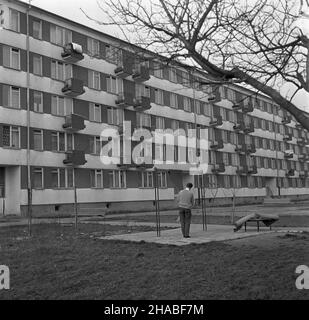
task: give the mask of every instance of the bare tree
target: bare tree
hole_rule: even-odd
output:
[[[150,49],[170,59],[190,59],[192,63],[204,70],[219,83],[231,81],[241,82],[272,98],[278,105],[292,114],[305,128],[309,130],[309,115],[298,108],[291,100],[300,89],[309,92],[309,38],[299,25],[300,18],[309,22],[306,11],[309,5],[308,0],[155,0],[151,1],[141,0],[98,0],[98,5],[105,15],[104,22],[98,21],[101,25],[113,25],[118,26],[127,40],[146,49]],[[280,87],[288,82],[296,89],[290,98],[280,92]]]

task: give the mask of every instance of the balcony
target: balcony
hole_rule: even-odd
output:
[[[116,67],[114,71],[115,75],[120,78],[126,78],[131,75],[132,75],[133,71],[132,64],[131,64],[127,62]]]
[[[289,124],[291,121],[291,117],[289,116],[284,116],[282,120],[282,124]]]
[[[216,115],[218,116],[214,116],[211,120],[209,124],[210,127],[214,127],[221,126],[223,124],[222,120],[222,116],[220,115]]]
[[[212,145],[211,143],[210,147],[212,150],[216,150],[223,149],[224,147],[223,140],[220,140],[212,142]]]
[[[290,169],[286,172],[286,176],[289,177],[296,175],[295,174],[295,170],[294,169]]]
[[[308,161],[309,160],[308,156],[304,154],[300,154],[299,156],[298,154],[298,160],[302,162]]]
[[[149,80],[150,79],[149,68],[145,66],[141,65],[139,65],[135,70],[134,68],[133,72],[132,76],[133,80],[139,83],[141,83]]]
[[[63,128],[69,131],[74,132],[82,130],[85,128],[84,120],[85,120],[82,116],[75,114],[70,114],[72,115],[67,115],[65,118],[65,123],[63,124]]]
[[[292,134],[285,134],[283,138],[283,141],[291,141],[293,137]]]
[[[297,139],[297,144],[300,146],[305,146],[307,143],[305,138],[303,137]]]
[[[253,112],[254,108],[252,102],[250,101],[244,101],[242,108],[243,113],[246,113]]]
[[[75,63],[79,61],[84,59],[84,57],[82,47],[81,45],[74,43],[69,43],[64,46],[63,51],[61,54],[62,58],[68,63]]]
[[[238,144],[235,149],[235,152],[241,153],[252,154],[250,153],[255,153],[256,151],[255,145],[253,144]]]
[[[62,89],[62,92],[66,95],[70,97],[76,97],[85,93],[85,91],[83,87],[83,81],[78,79],[72,78],[67,80],[66,79],[65,85]]]
[[[293,150],[288,150],[284,152],[284,158],[287,159],[292,159],[294,155],[294,154]]]
[[[295,129],[302,130],[304,129],[302,125],[300,123],[296,123],[295,127],[297,128]]]
[[[134,99],[134,109],[137,111],[143,111],[147,110],[151,108],[150,99],[149,97],[143,96],[139,96]]]
[[[225,172],[225,164],[223,163],[218,163],[220,164],[215,164],[212,169],[212,172],[216,174],[223,173]]]
[[[299,174],[299,178],[302,178],[303,179],[308,177],[308,171],[300,171]]]
[[[208,94],[208,102],[211,103],[215,103],[221,101],[221,96],[219,90],[219,88],[212,88],[212,92]]]
[[[238,110],[242,109],[242,107],[241,103],[235,102],[234,104],[233,102],[232,109],[234,110]]]
[[[254,132],[254,124],[252,123],[244,123],[244,127],[243,132],[246,134]]]
[[[244,166],[238,166],[236,172],[236,174],[241,175],[247,175],[249,173],[248,166],[246,165],[242,165]]]
[[[85,152],[80,150],[72,150],[74,151],[66,152],[66,159],[62,161],[65,165],[76,166],[84,165],[87,162],[85,158]]]
[[[237,144],[235,148],[235,152],[240,153],[244,153],[246,151],[244,145],[245,144]]]
[[[248,174],[257,174],[257,166],[255,165],[252,165],[248,166]]]
[[[256,152],[256,148],[254,144],[246,144],[246,152],[247,154],[251,154]]]
[[[115,99],[115,104],[120,107],[125,108],[133,105],[132,100],[134,100],[130,98],[132,98],[131,95],[127,94],[126,94],[123,92],[122,92],[118,94],[116,100]]]
[[[243,122],[240,122],[236,123],[233,127],[233,129],[237,132],[238,132],[242,131],[244,127],[244,123]]]

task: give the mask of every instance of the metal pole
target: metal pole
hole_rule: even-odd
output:
[[[76,170],[77,169],[73,168],[74,187],[74,203],[75,219],[75,235],[79,234],[78,233],[78,215],[77,200],[77,196],[76,179]]]
[[[277,139],[276,126],[275,119],[275,115],[273,112],[273,121],[274,133],[275,143],[276,159],[277,174],[276,181],[276,186],[278,191],[278,195],[280,198],[280,194],[279,179],[279,171],[278,160],[278,156]],[[274,104],[272,100],[272,106],[274,109]]]
[[[30,237],[32,233],[32,194],[31,177],[30,154],[30,120],[31,122],[30,115],[30,46],[29,23],[29,13],[31,6],[31,0],[29,0],[26,15],[27,34],[26,41],[27,63],[27,119],[27,177],[28,211],[28,232]]]
[[[158,169],[154,168],[154,181],[155,197],[155,201],[156,219],[156,227],[157,235],[159,238],[160,234],[160,217],[159,200],[158,183],[158,177],[157,170]]]
[[[206,231],[207,231],[207,224],[206,207],[205,190],[204,181],[204,177],[202,172],[202,207],[203,223],[203,230]]]

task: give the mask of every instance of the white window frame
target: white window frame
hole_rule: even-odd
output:
[[[103,179],[103,170],[101,169],[95,169],[90,171],[92,176],[91,181],[91,188],[103,189],[104,188]],[[98,182],[100,182],[100,186],[99,184]]]
[[[123,79],[115,77],[115,76],[110,75],[110,76],[106,78],[107,84],[107,92],[113,94],[118,94],[122,92],[123,92]]]
[[[158,188],[166,189],[168,187],[167,180],[167,172],[163,171],[159,172],[156,173],[158,174],[157,181],[161,180],[160,181],[161,183],[159,184],[158,182]],[[159,178],[160,175],[160,180]]]
[[[100,72],[98,71],[92,70],[88,70],[88,87],[91,89],[97,90],[101,90],[101,79]]]
[[[62,47],[66,45],[67,43],[71,43],[72,41],[72,31],[68,29],[55,25],[52,24],[50,27],[50,42],[56,45],[62,46]],[[60,40],[58,37],[60,34]]]
[[[136,113],[136,124],[138,128],[151,128],[151,115],[147,113],[137,112]]]
[[[99,57],[100,55],[100,41],[96,39],[89,37],[87,39],[87,51],[88,55],[89,55],[93,57]]]
[[[188,112],[192,112],[190,98],[185,96],[183,98],[184,111]]]
[[[10,8],[9,10],[10,18],[10,30],[17,32],[20,32],[20,12],[16,10]],[[17,14],[17,27],[13,26],[13,23],[12,14]]]
[[[41,168],[37,167],[35,169],[34,167],[33,174],[34,176],[39,173],[41,174],[41,186],[39,187],[37,187],[33,185],[33,189],[44,189],[44,170],[41,166]]]
[[[164,130],[165,128],[165,119],[166,118],[162,117],[157,116],[156,119],[156,129],[159,129]]]
[[[109,172],[110,177],[112,174],[112,186],[109,187],[111,188],[116,189],[125,189],[126,187],[126,171],[124,170],[113,170]],[[121,185],[121,175],[123,175],[123,185]],[[118,182],[118,186],[117,184]],[[109,180],[110,182],[110,179]]]
[[[102,116],[101,105],[99,104],[94,103],[90,102],[89,105],[89,121],[98,122],[102,122]]]
[[[52,147],[52,151],[55,152],[66,152],[71,151],[71,149],[68,148],[68,136],[70,136],[72,137],[71,142],[72,140],[72,149],[73,151],[74,149],[74,144],[75,140],[74,138],[74,134],[70,133],[55,131],[51,132],[52,138],[55,137],[56,137],[57,141],[57,150],[53,149],[53,144]],[[64,150],[60,150],[60,134],[63,134],[64,136]]]
[[[162,79],[163,77],[163,66],[158,62],[154,61],[153,64],[154,71],[153,73],[156,78]]]
[[[5,125],[2,128],[2,139],[3,147],[6,148],[20,149],[21,143],[20,127],[17,126]],[[10,131],[9,133],[9,137],[10,141],[9,140],[9,145],[4,145],[3,140],[3,131],[4,127],[9,127]],[[13,138],[12,140],[13,134],[14,133],[18,133],[18,146],[13,146],[12,144]]]
[[[170,107],[176,109],[178,109],[178,95],[175,93],[171,92],[170,95]]]
[[[72,78],[72,66],[71,64],[67,64],[61,61],[53,60],[51,60],[51,78],[54,80],[62,81],[64,82],[68,79]],[[60,66],[61,66],[62,70],[60,73]]]
[[[33,147],[35,151],[43,151],[43,130],[41,129],[34,129],[33,132]],[[39,147],[35,146],[35,135],[36,137],[39,133],[40,137],[40,145]]]
[[[123,122],[124,117],[124,113],[123,109],[116,108],[112,107],[107,107],[107,123],[111,125],[121,125]]]
[[[3,48],[3,66],[6,67],[16,70],[21,70],[21,57],[20,50],[19,48],[11,47],[4,45]],[[16,53],[17,55],[17,66],[14,66],[13,63],[13,54]],[[7,60],[8,58],[8,62]]]
[[[42,39],[42,20],[37,19],[33,19],[32,24],[33,33],[33,37],[37,39]],[[40,27],[39,28],[39,35],[38,37],[34,35],[34,31],[35,29],[34,27],[35,23],[38,23]]]
[[[42,56],[37,55],[33,55],[33,74],[38,76],[42,76],[43,74]],[[38,60],[35,59],[39,59],[39,69],[40,72],[35,72],[35,65],[36,65],[35,61],[38,61]]]
[[[90,139],[92,139],[92,146],[91,153],[95,155],[100,155],[101,151],[102,145],[101,137],[99,136],[94,136]]]
[[[73,100],[72,98],[64,97],[53,95],[52,98],[51,114],[55,116],[64,116],[69,115],[73,113]],[[61,104],[58,102],[63,101],[63,112],[64,114],[61,113],[61,109],[60,108]],[[56,106],[54,106],[53,101],[55,101],[56,98]],[[55,112],[54,107],[56,107],[56,114]]]
[[[173,67],[170,67],[169,70],[169,80],[174,83],[175,83],[179,82],[177,80],[177,69]]]
[[[39,91],[34,90],[33,93],[33,111],[39,113],[43,113],[43,93]],[[36,93],[38,95],[40,95],[40,99],[41,103],[38,105],[37,103],[36,105],[35,98]]]
[[[153,172],[147,171],[143,171],[141,172],[142,178],[142,184],[141,188],[153,188],[154,186],[154,179]]]
[[[15,109],[20,109],[21,107],[20,101],[21,99],[21,94],[20,89],[19,87],[11,86],[9,88],[9,107]],[[18,106],[13,106],[13,91],[18,91]]]
[[[156,88],[154,90],[155,99],[155,103],[159,105],[163,105],[164,103],[164,97],[163,90]]]

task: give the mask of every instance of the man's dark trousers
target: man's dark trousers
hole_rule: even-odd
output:
[[[184,237],[188,237],[189,235],[191,219],[191,209],[179,208],[179,212],[181,227],[182,233]]]

